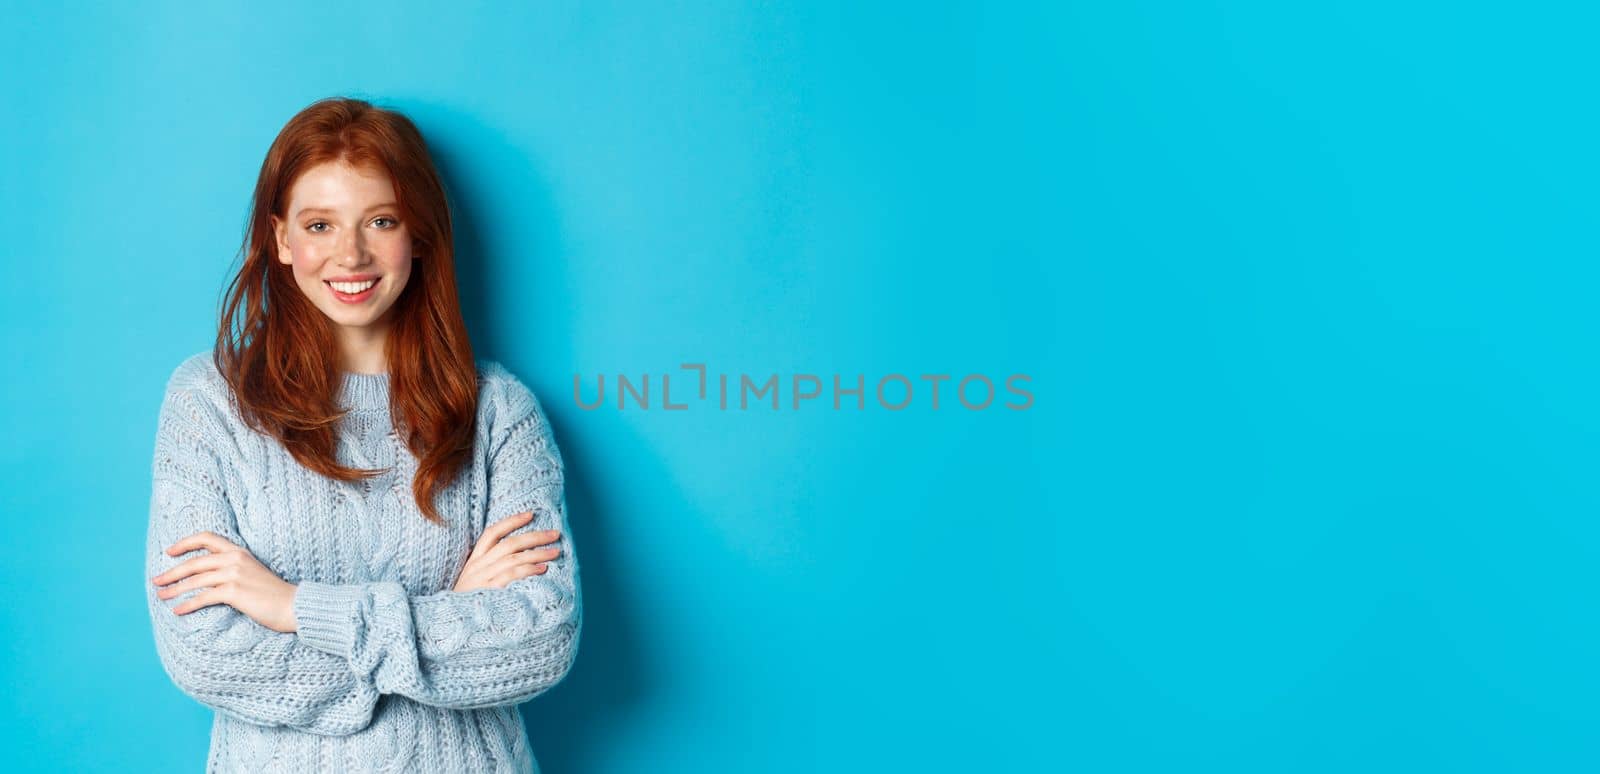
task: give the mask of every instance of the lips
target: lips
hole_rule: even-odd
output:
[[[347,303],[360,303],[373,296],[379,280],[376,276],[367,278],[363,281],[325,280],[324,282],[337,300]]]

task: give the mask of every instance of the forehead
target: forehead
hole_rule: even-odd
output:
[[[395,191],[391,180],[384,170],[371,167],[358,167],[341,160],[321,163],[305,170],[291,186],[288,207],[291,213],[310,207],[319,207],[332,209],[351,208],[359,209],[370,204],[394,200]]]

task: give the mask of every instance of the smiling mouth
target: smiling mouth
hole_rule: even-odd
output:
[[[342,282],[324,281],[338,301],[350,303],[360,303],[375,295],[375,289],[381,277],[358,282]]]
[[[381,277],[376,277],[362,281],[347,282],[323,281],[328,285],[335,290],[350,295],[358,294],[376,285]]]

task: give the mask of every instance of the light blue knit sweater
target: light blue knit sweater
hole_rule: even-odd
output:
[[[158,420],[144,583],[160,662],[179,689],[215,711],[207,767],[210,772],[539,772],[517,705],[561,682],[575,659],[582,627],[577,558],[566,517],[562,460],[540,403],[514,375],[494,361],[481,360],[478,426],[471,463],[436,501],[446,527],[425,520],[410,494],[417,461],[393,430],[388,405],[389,375],[344,374],[340,403],[355,410],[342,421],[337,455],[343,464],[392,470],[367,482],[337,483],[298,464],[277,441],[246,428],[208,350],[187,358],[170,376]],[[162,601],[149,579],[207,551],[201,548],[173,558],[163,550],[185,536],[207,529],[243,547],[283,579],[299,585],[293,602],[299,632],[275,632],[223,603],[179,615],[171,610],[199,590]],[[450,591],[473,545],[488,524],[531,509],[536,517],[512,534],[559,528],[561,553],[545,573],[515,580],[505,588]]]

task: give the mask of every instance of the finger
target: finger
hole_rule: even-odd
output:
[[[458,574],[457,586],[466,585],[472,587],[477,587],[483,585],[491,577],[491,573],[488,572],[490,565],[483,557],[477,557],[468,561]]]
[[[499,541],[482,553],[475,551],[465,563],[460,574],[463,579],[477,574],[485,578],[491,578],[502,569],[511,565],[503,563],[507,557],[521,549],[558,541],[560,536],[559,531],[552,530],[507,537]],[[545,559],[560,554],[558,548]],[[530,511],[523,515],[532,515]],[[525,558],[519,561],[529,561]]]
[[[480,556],[486,553],[503,537],[531,520],[532,512],[526,511],[495,522],[487,527],[475,546],[472,556]]]
[[[533,547],[558,542],[561,534],[558,530],[545,530],[510,536],[500,541],[485,554],[484,558],[491,561],[497,560],[503,556]]]
[[[534,565],[543,565],[555,560],[555,555],[559,554],[561,549],[535,549],[524,552],[515,553],[494,563],[483,571],[487,576],[498,577],[502,574],[508,573],[519,566]]]
[[[224,603],[224,594],[220,588],[213,588],[202,592],[173,608],[175,614],[182,615],[211,605]]]
[[[188,536],[167,547],[166,552],[175,555],[203,548],[218,553],[238,549],[237,545],[213,532],[205,531]]]
[[[562,551],[558,548],[540,548],[515,553],[505,557],[490,565],[487,573],[492,576],[496,576],[518,565],[553,561]]]
[[[191,535],[180,540],[167,548],[164,552],[175,556],[193,550],[204,548],[216,553],[238,549],[238,546],[212,532],[206,531]]]
[[[532,511],[527,511],[500,520],[490,525],[480,537],[470,557],[478,557],[484,555],[505,535],[530,519],[532,515]]]
[[[224,555],[212,553],[187,560],[172,568],[152,578],[152,583],[158,586],[164,586],[198,572],[215,569],[223,565],[228,560]]]
[[[544,574],[548,569],[548,564],[523,564],[499,574],[491,580],[491,584],[497,587],[503,588],[518,579]]]
[[[219,569],[214,571],[198,574],[172,586],[158,590],[157,594],[160,599],[171,599],[181,595],[192,589],[203,587],[215,587],[224,581],[224,575]]]

